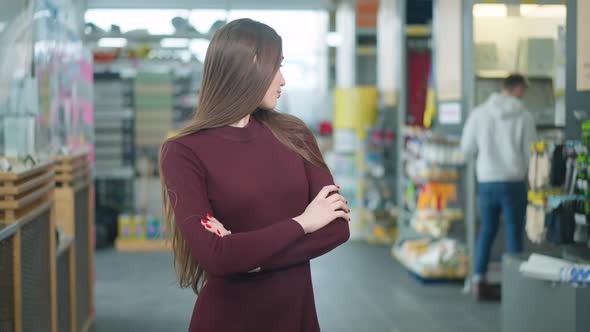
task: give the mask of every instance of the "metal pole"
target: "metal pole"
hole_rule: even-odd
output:
[[[473,0],[463,0],[463,7],[463,85],[463,111],[466,119],[474,105],[474,87],[475,73],[473,57],[474,52],[473,13]],[[464,188],[465,196],[465,217],[467,237],[467,248],[470,259],[470,265],[473,265],[475,253],[476,231],[476,214],[475,210],[476,198],[476,191],[475,168],[474,162],[470,160],[467,165]],[[470,281],[472,274],[472,268],[470,268],[465,284],[465,292],[469,292],[471,287]]]
[[[400,211],[400,222],[398,223],[400,227],[400,236],[404,229],[408,226],[406,221],[407,217],[404,208],[404,185],[403,181],[404,175],[404,155],[403,157],[405,143],[404,140],[403,128],[406,122],[407,104],[407,81],[406,36],[406,0],[396,0],[397,16],[397,35],[395,40],[398,48],[397,57],[397,66],[396,79],[398,84],[397,107],[396,143],[398,152],[397,159],[397,189],[398,195],[397,195]]]
[[[355,5],[354,1],[348,0],[343,0],[338,5],[336,11],[336,30],[340,37],[340,43],[337,52],[336,75],[336,86],[340,88],[350,88],[355,86],[356,80],[355,74],[356,72],[356,32]]]

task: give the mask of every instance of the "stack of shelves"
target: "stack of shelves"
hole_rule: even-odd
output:
[[[95,162],[94,173],[96,193],[96,230],[97,246],[104,246],[113,241],[116,235],[116,215],[134,204],[134,186],[136,153],[135,144],[135,117],[133,87],[135,72],[123,66],[114,65],[106,66],[95,65],[94,70],[95,114]]]
[[[136,132],[136,143],[138,148],[149,151],[157,150],[167,135],[173,128],[174,91],[173,76],[170,72],[162,73],[143,71],[137,74],[135,85],[135,103],[137,112],[135,128]]]
[[[468,257],[464,247],[465,229],[463,221],[464,217],[461,195],[461,168],[464,163],[464,157],[460,151],[458,138],[445,135],[439,135],[427,130],[415,127],[408,127],[404,129],[405,140],[404,163],[404,175],[405,193],[401,215],[399,240],[392,249],[392,255],[414,275],[424,280],[452,280],[465,278],[468,272]]]
[[[134,134],[134,119],[132,79],[124,78],[119,73],[106,72],[102,73],[95,73],[95,131],[96,179],[127,179],[134,176],[135,151]]]
[[[189,67],[182,70],[175,70],[174,79],[174,94],[175,102],[174,106],[173,123],[174,128],[180,128],[193,117],[197,107],[199,91],[202,78],[202,64],[198,63],[190,63]]]

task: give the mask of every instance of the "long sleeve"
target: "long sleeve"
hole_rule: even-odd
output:
[[[162,170],[175,219],[175,227],[179,228],[190,249],[193,256],[208,274],[222,277],[245,272],[260,266],[274,255],[280,252],[304,236],[303,228],[295,221],[287,218],[277,222],[265,228],[254,231],[238,233],[223,237],[211,233],[202,227],[200,220],[205,217],[207,213],[213,213],[207,194],[207,185],[206,170],[194,152],[181,143],[173,141],[166,144],[162,157]]]
[[[475,112],[473,112],[468,118],[465,124],[462,135],[461,140],[461,148],[464,153],[467,157],[472,157],[476,155],[478,150],[477,145],[477,139],[476,134],[477,136],[476,119]]]
[[[261,270],[270,270],[279,269],[308,262],[313,259],[329,252],[348,240],[350,234],[348,222],[339,217],[321,229],[304,237],[299,239],[294,243],[267,262],[261,266]],[[329,171],[304,161],[305,165],[306,174],[309,186],[309,194],[308,201],[313,200],[324,186],[329,185],[333,185],[334,181]],[[312,139],[314,152],[320,154],[316,141]]]

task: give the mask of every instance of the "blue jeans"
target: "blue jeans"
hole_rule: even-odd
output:
[[[474,270],[476,276],[484,277],[487,270],[490,257],[490,252],[498,230],[500,222],[500,214],[502,213],[505,223],[506,252],[511,253],[520,253],[523,249],[523,234],[525,222],[527,201],[527,185],[525,181],[518,182],[488,182],[479,184],[479,205],[481,217],[481,226],[479,236],[476,247]]]

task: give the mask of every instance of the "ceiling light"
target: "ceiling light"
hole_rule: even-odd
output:
[[[185,38],[163,38],[160,43],[161,47],[166,48],[188,48],[190,43],[190,40]]]
[[[121,48],[126,46],[127,44],[127,39],[125,38],[100,38],[98,42],[98,46],[100,47],[111,48]]]
[[[567,10],[565,5],[540,5],[528,4],[520,5],[520,15],[524,17],[546,17],[565,18]]]
[[[476,4],[473,8],[473,17],[507,17],[507,6],[503,4]]]

